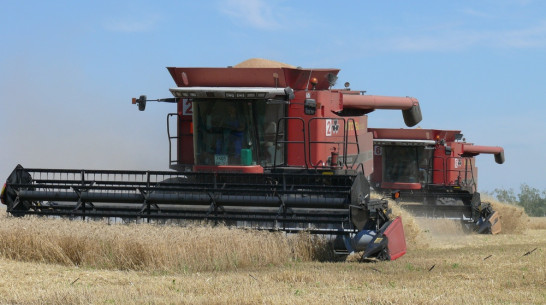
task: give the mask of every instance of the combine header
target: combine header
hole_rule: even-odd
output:
[[[479,146],[466,142],[459,130],[405,129],[392,129],[370,128],[374,138],[374,170],[371,177],[372,187],[381,193],[399,193],[401,201],[410,202],[419,202],[423,204],[404,204],[404,208],[408,210],[417,216],[460,219],[467,223],[473,224],[476,232],[497,234],[501,229],[498,213],[492,210],[490,204],[481,201],[477,188],[478,169],[475,165],[475,156],[481,154],[493,154],[496,162],[500,164],[504,163],[504,151],[502,147]]]
[[[302,69],[276,63],[262,67],[246,66],[253,60],[235,67],[221,68],[168,68],[177,86],[169,90],[174,97],[153,101],[176,103],[178,112],[168,114],[167,126],[170,149],[170,168],[176,171],[157,172],[143,171],[29,169],[18,166],[9,177],[1,197],[9,213],[18,216],[30,214],[78,217],[116,217],[149,221],[156,219],[176,219],[205,220],[241,227],[292,232],[307,231],[328,236],[337,250],[343,252],[364,251],[364,257],[393,260],[405,254],[406,248],[401,218],[391,219],[387,201],[370,199],[370,186],[367,179],[373,169],[373,135],[367,128],[367,114],[377,109],[400,109],[407,126],[414,126],[422,119],[419,104],[415,98],[366,96],[360,92],[347,89],[333,89],[339,69]],[[143,111],[150,100],[142,96],[132,101]]]

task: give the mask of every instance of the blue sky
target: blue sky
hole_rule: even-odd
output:
[[[0,128],[2,134],[0,175],[7,177],[18,162],[26,167],[128,169],[168,169],[168,147],[165,128],[166,113],[176,111],[171,104],[152,104],[143,113],[130,103],[130,98],[142,94],[157,98],[170,96],[168,89],[174,85],[165,66],[201,66],[222,67],[236,64],[251,57],[261,57],[308,68],[341,68],[338,84],[350,81],[352,89],[365,90],[370,94],[416,97],[420,100],[424,118],[419,126],[423,128],[461,129],[468,141],[481,145],[504,146],[507,163],[498,166],[490,155],[478,156],[481,191],[512,187],[517,190],[522,182],[543,190],[546,186],[545,172],[546,132],[546,2],[529,0],[442,1],[347,1],[342,4],[330,1],[233,0],[229,1],[12,1],[2,1],[2,17],[0,21]],[[370,115],[370,127],[404,127],[400,111],[376,111]]]

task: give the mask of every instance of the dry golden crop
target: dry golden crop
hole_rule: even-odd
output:
[[[546,304],[546,230],[542,225],[545,221],[532,219],[538,228],[493,235],[464,234],[457,224],[439,220],[435,223],[419,220],[394,207],[395,213],[402,215],[408,240],[408,253],[397,261],[361,263],[357,260],[338,262],[332,260],[331,251],[322,239],[305,234],[293,235],[197,225],[185,227],[166,225],[111,225],[102,221],[72,221],[57,219],[0,217],[0,304],[333,304]]]
[[[252,230],[234,229],[222,226],[196,225],[185,226],[138,224],[109,224],[103,221],[75,221],[27,216],[23,218],[7,217],[3,216],[0,221],[0,257],[21,261],[51,263],[103,269],[137,270],[177,272],[188,272],[222,270],[283,264],[293,261],[327,260],[331,254],[324,239],[306,233],[291,235],[279,232],[275,233]]]

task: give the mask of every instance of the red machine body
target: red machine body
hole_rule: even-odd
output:
[[[503,160],[503,150],[476,146],[457,140],[458,131],[368,129],[367,114],[377,109],[401,109],[406,126],[412,127],[422,120],[418,99],[407,97],[370,96],[348,89],[333,89],[339,69],[303,69],[267,61],[271,66],[249,67],[245,62],[234,67],[219,68],[171,67],[167,68],[177,86],[169,90],[175,98],[147,100],[145,94],[132,101],[143,112],[147,101],[177,103],[177,111],[167,116],[171,171],[149,171],[58,169],[28,169],[18,165],[6,181],[6,185],[0,196],[9,213],[18,216],[30,214],[77,217],[115,217],[147,221],[168,219],[203,220],[239,227],[290,232],[304,231],[328,236],[336,250],[348,252],[364,251],[363,258],[393,260],[405,254],[406,246],[401,218],[391,219],[387,199],[371,199],[369,177],[374,177],[374,186],[386,189],[394,187],[411,191],[438,186],[465,189],[469,194],[476,190],[476,170],[472,159],[477,154],[491,152]],[[418,142],[414,161],[427,160],[426,177],[394,175],[389,161],[412,161],[398,152]],[[492,226],[488,212],[486,221],[476,218],[483,232]],[[418,172],[419,168],[408,163],[404,166]]]
[[[114,217],[147,221],[171,219],[207,221],[238,227],[291,232],[304,231],[328,236],[336,251],[348,252],[364,251],[363,258],[393,260],[405,254],[406,248],[401,217],[391,220],[388,200],[371,198],[369,176],[377,177],[378,187],[405,187],[409,190],[439,185],[446,187],[470,187],[469,192],[475,190],[476,170],[472,162],[474,155],[494,150],[457,141],[454,132],[426,130],[393,131],[367,128],[367,114],[377,109],[401,109],[406,126],[412,127],[422,120],[419,103],[415,98],[402,97],[368,96],[359,91],[333,89],[339,69],[303,69],[263,60],[250,60],[234,67],[215,68],[172,67],[168,69],[177,86],[170,89],[173,98],[149,100],[143,95],[133,101],[142,112],[148,101],[177,103],[177,112],[168,114],[167,125],[170,150],[170,171],[85,170],[79,169],[29,169],[18,165],[7,179],[0,196],[9,213],[19,217],[27,214],[78,217]],[[399,147],[378,142],[421,142],[430,154],[426,181],[393,179],[389,158],[412,161],[395,152]],[[476,218],[482,232],[492,227],[493,212],[482,215],[484,210],[474,205],[481,218]],[[493,152],[503,159],[502,149]],[[395,153],[380,154],[392,149]]]
[[[408,194],[420,194],[424,196],[428,195],[435,198],[450,193],[460,194],[465,193],[471,195],[477,191],[478,175],[478,170],[475,164],[475,156],[481,154],[494,154],[496,162],[500,164],[504,163],[504,151],[502,147],[484,146],[478,146],[464,141],[460,130],[412,129],[393,129],[371,128],[374,140],[374,170],[371,177],[371,183],[374,188],[384,191],[393,190],[404,190]],[[469,204],[472,196],[463,197],[465,203]]]
[[[169,71],[178,87],[170,90],[178,101],[177,137],[169,135],[171,142],[176,140],[176,153],[171,154],[171,168],[181,171],[221,171],[255,173],[263,172],[264,168],[280,166],[310,168],[341,168],[354,167],[361,164],[367,177],[373,171],[373,136],[367,127],[367,114],[377,109],[401,109],[406,123],[411,127],[422,119],[418,102],[415,98],[399,97],[367,96],[358,91],[331,88],[337,77],[339,69],[303,69],[282,67],[274,68],[186,68],[169,67]],[[237,108],[236,112],[239,119],[249,124],[245,129],[253,129],[251,133],[244,131],[241,143],[224,158],[217,147],[224,141],[221,135],[210,130],[229,113],[232,106]],[[223,101],[208,107],[203,101]],[[264,99],[264,106],[260,106],[256,99]],[[234,153],[242,158],[231,158]],[[216,138],[216,142],[212,143],[210,138]],[[293,94],[288,101],[287,94]]]

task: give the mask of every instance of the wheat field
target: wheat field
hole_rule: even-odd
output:
[[[546,304],[546,220],[531,218],[499,203],[497,209],[506,209],[502,218],[504,233],[495,236],[468,234],[461,231],[459,226],[449,221],[433,221],[413,218],[393,204],[393,213],[402,215],[408,242],[408,253],[398,260],[389,262],[360,263],[357,254],[339,262],[331,254],[328,244],[320,238],[306,234],[292,235],[196,225],[184,227],[164,225],[113,225],[103,222],[87,222],[31,217],[17,218],[1,215],[0,220],[0,304],[331,304]]]

